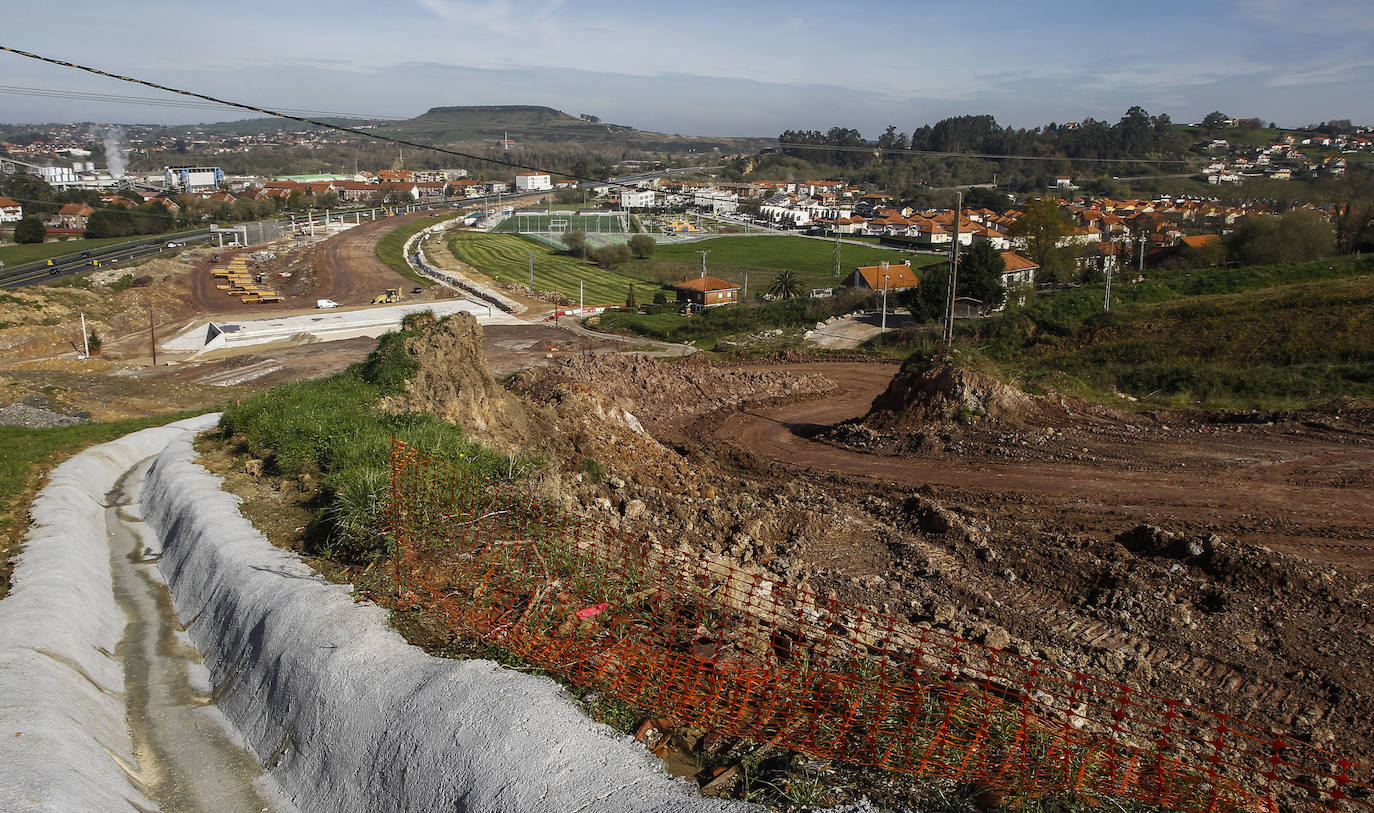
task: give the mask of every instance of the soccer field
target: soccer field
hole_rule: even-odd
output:
[[[581,299],[589,306],[623,305],[633,285],[640,301],[648,301],[660,287],[658,283],[600,268],[519,236],[456,231],[448,240],[448,247],[455,257],[497,280],[521,285],[528,284],[530,258],[532,253],[534,266],[534,287],[540,290],[560,292],[575,303]]]
[[[612,233],[619,234],[627,233],[629,229],[624,215],[619,213],[603,214],[554,214],[515,212],[492,231],[506,233],[557,233],[580,230],[588,234]]]

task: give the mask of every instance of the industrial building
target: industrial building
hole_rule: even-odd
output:
[[[225,175],[220,167],[166,167],[164,173],[164,185],[169,190],[178,190],[188,192],[196,192],[217,189],[225,182]]]

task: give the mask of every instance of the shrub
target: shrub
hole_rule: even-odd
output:
[[[646,258],[653,255],[656,252],[657,244],[654,238],[647,234],[635,234],[630,239],[628,244],[630,249],[636,257],[642,258]]]
[[[23,244],[33,244],[42,243],[45,238],[46,230],[41,219],[35,215],[30,215],[21,219],[14,228],[13,238],[16,243]]]
[[[631,250],[626,244],[612,244],[592,251],[592,257],[596,263],[604,268],[610,268],[631,260]]]

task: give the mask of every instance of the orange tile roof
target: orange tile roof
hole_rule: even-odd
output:
[[[1220,235],[1214,234],[1203,234],[1205,235],[1187,236],[1182,239],[1182,243],[1192,248],[1199,248],[1216,242],[1221,239]]]
[[[6,197],[0,196],[0,208],[10,208],[21,207],[21,204],[13,200]]]
[[[1006,273],[1039,268],[1039,265],[1029,259],[1011,251],[1003,251],[999,253],[1004,263]]]
[[[880,265],[858,267],[857,269],[871,289],[880,290],[886,285],[889,290],[914,287],[918,285],[920,281],[911,266],[904,264],[890,264],[885,268]],[[888,276],[885,283],[884,275]]]
[[[739,286],[720,279],[709,276],[690,278],[670,287],[678,289],[708,292],[739,289]]]

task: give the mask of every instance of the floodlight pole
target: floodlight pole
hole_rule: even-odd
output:
[[[529,252],[529,287],[532,294],[534,290],[534,255],[532,249]]]
[[[706,255],[710,253],[709,250],[699,250],[698,253],[702,254],[701,277],[705,278],[707,270],[706,265]]]
[[[584,284],[582,280],[579,280],[579,311],[583,311],[585,307],[584,300]]]

